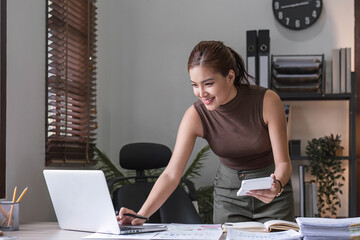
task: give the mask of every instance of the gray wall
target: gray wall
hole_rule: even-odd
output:
[[[246,30],[259,29],[270,29],[272,54],[325,54],[327,65],[327,77],[330,78],[331,49],[354,46],[354,1],[324,0],[323,12],[317,23],[308,29],[301,31],[290,31],[279,25],[273,17],[271,0],[226,0],[222,1],[210,0],[188,0],[176,1],[154,0],[122,1],[99,1],[99,65],[98,76],[99,130],[99,147],[109,155],[117,164],[119,148],[124,144],[137,141],[151,141],[164,143],[173,148],[179,123],[185,110],[195,101],[186,68],[188,56],[195,44],[201,40],[220,40],[238,52],[245,58],[246,54]],[[293,102],[293,120],[292,139],[301,139],[303,152],[308,139],[332,133],[341,135],[346,153],[348,146],[348,102],[317,103],[305,104]],[[213,156],[206,164],[202,175],[197,181],[197,186],[211,185],[218,163],[217,157]],[[294,162],[294,188],[298,187],[297,174],[297,162]],[[195,148],[194,154],[207,143],[200,138]],[[347,214],[347,197],[343,199],[344,212],[339,212],[340,217]],[[326,115],[330,116],[324,121],[310,121]],[[298,203],[298,193],[295,191],[295,199]],[[347,189],[343,195],[347,196]]]
[[[301,54],[324,53],[329,63],[332,48],[341,47],[354,47],[354,0],[325,0],[322,16],[316,24],[309,29],[298,32],[286,30],[275,22],[271,8],[271,0],[225,0],[221,1],[209,0],[120,0],[99,0],[98,45],[98,112],[99,116],[98,145],[116,164],[119,149],[124,144],[137,141],[149,141],[163,143],[173,149],[178,125],[185,110],[195,101],[186,69],[187,58],[193,46],[200,40],[221,40],[245,57],[245,31],[252,29],[270,29],[271,37],[271,53],[276,54]],[[7,199],[11,198],[13,189],[16,185],[20,190],[29,185],[29,189],[21,205],[21,222],[55,220],[54,215],[42,174],[44,168],[45,156],[44,146],[45,136],[45,0],[8,0],[8,16],[7,117]],[[342,134],[344,141],[347,137],[346,114],[347,104],[339,103],[334,111],[338,113],[332,115],[336,128],[330,123],[319,130],[317,134],[332,132]],[[206,164],[202,175],[196,182],[197,186],[210,185],[218,163],[217,157],[212,156]],[[207,143],[199,138],[194,153]],[[302,132],[301,126],[296,126],[293,132]],[[299,107],[299,115],[305,112]]]

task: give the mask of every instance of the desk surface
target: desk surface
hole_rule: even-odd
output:
[[[70,240],[80,240],[84,237],[89,235],[92,233],[85,232],[71,231],[65,230],[61,230],[57,222],[43,222],[41,223],[20,224],[19,231],[5,231],[3,236],[16,237],[20,240],[65,240],[63,239]],[[223,234],[220,240],[225,240],[226,236]]]
[[[3,231],[3,236],[16,237],[20,240],[46,240],[44,239],[53,240],[77,240],[81,239],[86,236],[90,235],[92,233],[85,232],[69,231],[65,230],[61,230],[57,222],[45,222],[41,223],[20,224],[19,231]]]

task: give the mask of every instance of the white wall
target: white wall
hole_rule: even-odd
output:
[[[270,29],[271,37],[271,53],[278,54],[325,53],[328,62],[331,49],[337,47],[354,46],[354,0],[342,0],[340,5],[338,0],[324,0],[324,7],[322,15],[318,22],[310,29],[298,32],[286,30],[275,22],[271,8],[271,0],[225,0],[221,1],[211,0],[135,0],[99,0],[98,49],[98,110],[99,116],[98,145],[117,164],[119,148],[126,143],[137,141],[148,141],[164,143],[173,149],[178,125],[184,111],[196,100],[193,96],[186,67],[187,59],[192,47],[200,40],[221,40],[245,57],[245,31],[252,29]],[[21,222],[55,220],[54,215],[42,174],[45,162],[45,0],[9,0],[8,5],[7,121],[7,199],[11,198],[13,189],[16,185],[20,190],[29,185],[29,189],[21,205]],[[218,164],[217,158],[213,155],[204,168],[202,177],[197,180],[197,187],[212,184],[213,175]],[[207,143],[200,139],[195,146],[195,153]]]

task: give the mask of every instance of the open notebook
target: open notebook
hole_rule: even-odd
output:
[[[99,170],[44,170],[44,175],[60,228],[62,229],[117,234],[124,234],[145,232],[162,231],[167,229],[166,225],[160,225],[126,226],[120,226],[117,221],[114,208],[111,199],[104,174]]]

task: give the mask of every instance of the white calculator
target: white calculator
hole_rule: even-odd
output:
[[[241,187],[237,193],[237,196],[243,196],[247,195],[246,193],[252,190],[259,190],[266,189],[270,189],[274,181],[272,177],[262,177],[264,178],[247,179],[242,181],[242,183]]]

